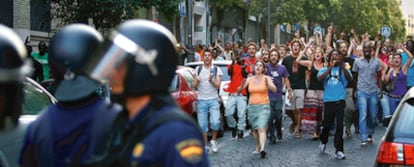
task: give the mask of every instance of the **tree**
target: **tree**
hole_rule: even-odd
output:
[[[39,0],[48,3],[52,3],[53,8],[54,18],[53,19],[57,21],[58,26],[65,25],[71,23],[88,23],[92,22],[96,29],[103,31],[114,28],[117,25],[123,21],[129,19],[134,18],[139,10],[152,9],[150,8],[154,7],[162,14],[163,14],[172,20],[177,12],[178,14],[178,5],[180,0],[121,0],[123,1],[115,0]]]

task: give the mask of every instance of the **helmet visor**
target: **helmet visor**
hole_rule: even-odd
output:
[[[23,81],[26,76],[29,76],[32,71],[32,64],[31,60],[27,59],[28,60],[25,60],[23,65],[21,67],[13,69],[4,70],[0,70],[0,82],[19,81],[17,82]]]
[[[137,47],[135,43],[127,38],[121,34],[113,33],[110,39],[105,42],[102,49],[90,59],[90,61],[86,63],[85,70],[91,77],[97,80],[102,81],[107,79],[107,78],[114,69],[118,68],[125,59],[129,54],[134,53]]]

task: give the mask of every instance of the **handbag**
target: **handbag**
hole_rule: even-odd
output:
[[[399,73],[397,73],[397,74],[393,81],[388,83],[386,86],[386,90],[389,92],[393,91],[394,90],[396,85],[396,80],[397,82]]]

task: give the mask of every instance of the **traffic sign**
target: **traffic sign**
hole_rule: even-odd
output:
[[[391,28],[389,27],[385,27],[385,26],[381,28],[381,34],[384,36],[389,37],[391,34]]]
[[[185,1],[183,0],[179,3],[179,8],[181,18],[182,17],[186,16],[186,8]]]
[[[322,28],[321,26],[315,26],[314,29],[314,35],[318,34],[316,33],[322,34],[323,29]]]

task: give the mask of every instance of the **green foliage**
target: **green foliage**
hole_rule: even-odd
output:
[[[236,6],[239,7],[244,7],[245,5],[245,4],[244,0],[209,0],[210,5],[213,6],[223,9],[224,8]]]
[[[59,23],[57,24],[63,25],[71,23],[87,23],[91,20],[97,29],[105,31],[105,30],[113,28],[121,22],[128,19],[134,18],[140,10],[146,10],[150,9],[154,7],[162,14],[171,18],[173,18],[178,11],[178,5],[180,0],[109,0],[42,0],[46,3],[52,2],[54,10],[54,17]]]
[[[351,29],[355,29],[358,34],[362,34],[367,32],[374,37],[383,26],[390,26],[392,29],[392,33],[391,38],[398,41],[403,40],[405,35],[405,22],[398,4],[396,0],[270,0],[271,5],[271,16],[272,24],[289,23],[293,24],[298,22],[305,23],[311,26],[317,24],[319,24],[326,28],[332,23],[335,25],[336,33],[345,32],[350,32]],[[258,16],[263,14],[266,18],[267,0],[249,0],[246,8],[249,12],[250,15]]]

